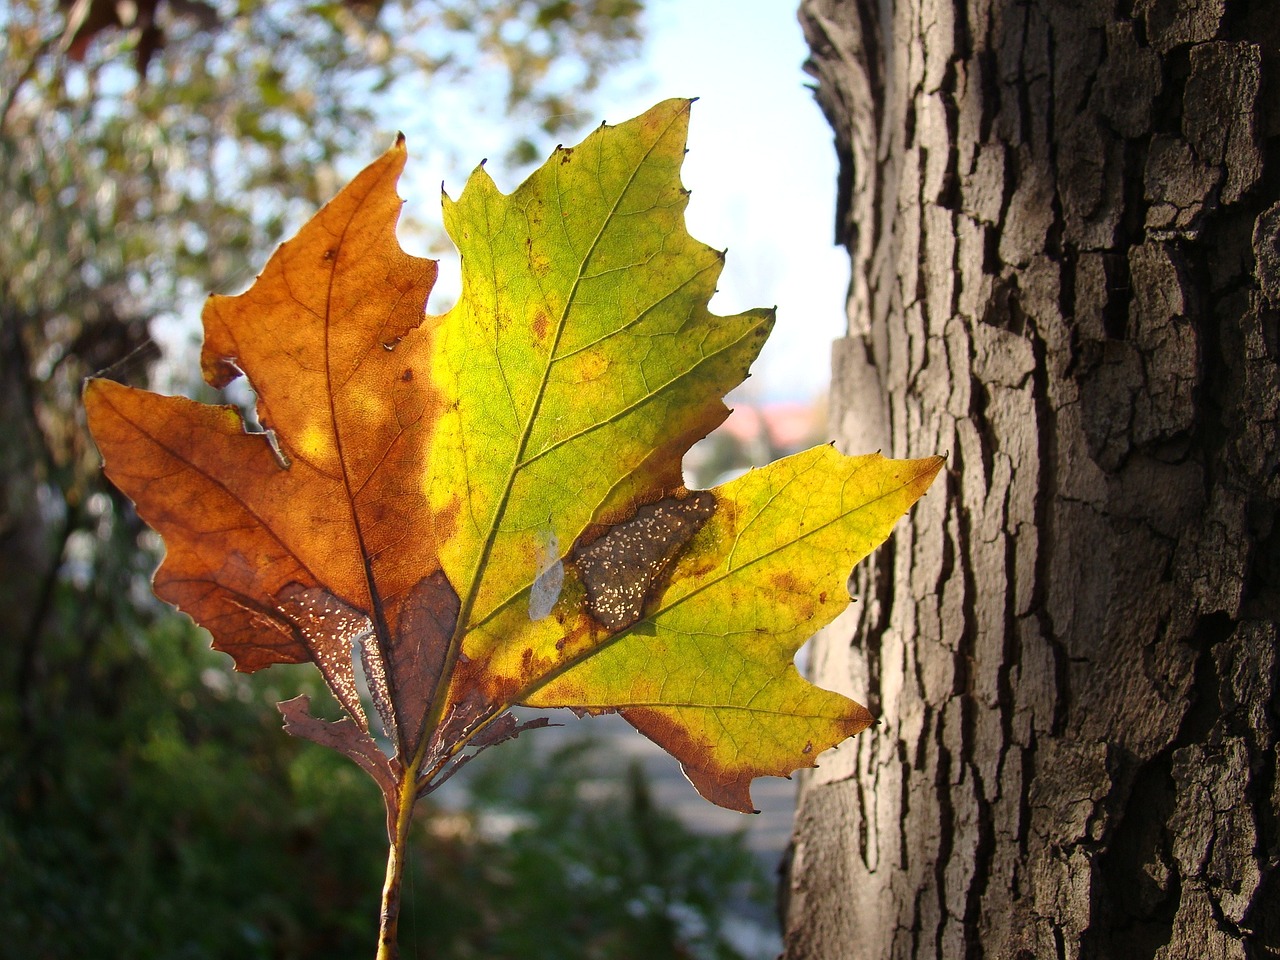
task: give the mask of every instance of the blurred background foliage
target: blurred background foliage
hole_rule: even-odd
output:
[[[0,13],[0,549],[0,953],[26,958],[97,957],[349,957],[370,950],[386,840],[376,789],[344,759],[284,736],[273,702],[301,691],[322,695],[309,669],[278,668],[256,677],[236,676],[199,631],[151,598],[148,581],[160,548],[123,499],[104,484],[79,411],[80,382],[98,370],[139,384],[153,379],[159,352],[151,338],[154,322],[186,314],[208,291],[239,292],[279,240],[342,185],[348,160],[378,153],[377,110],[439,84],[475,88],[480,108],[511,115],[549,141],[590,115],[590,97],[610,67],[633,56],[642,40],[643,0],[224,2],[188,0],[7,0]],[[506,747],[503,778],[487,775],[478,759],[472,808],[423,817],[403,925],[406,957],[732,957],[717,919],[725,897],[759,895],[758,869],[735,839],[697,839],[653,808],[638,773],[617,790],[581,790],[594,776],[589,750],[537,761]],[[547,145],[536,137],[512,145],[517,162]],[[514,825],[497,838],[492,823]],[[445,138],[448,120],[431,121]]]
[[[373,783],[341,755],[283,736],[274,703],[302,689],[322,697],[322,686],[308,667],[278,668],[250,677],[231,673],[198,630],[176,617],[165,617],[139,640],[105,643],[99,661],[114,661],[114,705],[58,744],[59,770],[45,770],[38,810],[24,804],[0,815],[0,954],[27,959],[128,957],[346,960],[371,953],[385,856],[384,814]],[[419,813],[404,894],[400,941],[404,957],[505,960],[650,960],[654,958],[739,958],[724,923],[726,903],[761,904],[769,894],[759,863],[736,837],[699,837],[654,807],[639,772],[613,770],[589,740],[570,741],[547,753],[527,736],[472,761],[465,806],[442,807],[426,801]]]

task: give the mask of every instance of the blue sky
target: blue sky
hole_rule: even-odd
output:
[[[807,51],[795,12],[796,0],[701,0],[695,3],[655,0],[651,13],[651,38],[643,66],[653,77],[652,101],[671,96],[697,96],[683,180],[693,192],[688,213],[691,234],[716,247],[728,247],[726,268],[713,308],[723,313],[755,306],[778,305],[777,327],[754,369],[748,390],[759,399],[810,397],[825,391],[829,378],[830,342],[844,332],[844,296],[848,281],[848,256],[833,245],[836,163],[831,131],[806,85],[809,79],[801,70]]]
[[[648,39],[640,59],[613,75],[592,104],[596,121],[620,122],[669,97],[696,97],[683,179],[692,194],[687,217],[691,234],[715,248],[728,248],[727,262],[712,309],[723,314],[757,306],[778,306],[778,324],[740,397],[754,401],[813,398],[824,392],[829,379],[830,342],[844,332],[843,302],[849,274],[847,255],[832,245],[836,165],[831,133],[815,102],[802,69],[807,50],[795,14],[796,0],[649,0]],[[467,133],[471,149],[463,166],[416,141],[409,123],[411,161],[400,190],[421,220],[437,220],[436,195],[442,179],[449,194],[457,197],[471,166],[485,156],[501,156],[518,134],[511,127],[479,124]],[[456,264],[442,257],[438,305],[457,290]],[[516,179],[489,167],[502,189],[513,189]]]

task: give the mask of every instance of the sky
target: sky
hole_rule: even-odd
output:
[[[845,332],[844,304],[849,275],[848,256],[833,244],[837,164],[831,135],[802,70],[807,51],[796,15],[797,0],[701,0],[695,3],[655,0],[651,13],[651,38],[643,63],[654,79],[648,98],[655,102],[668,96],[696,96],[683,179],[692,192],[687,217],[691,234],[717,248],[728,247],[725,272],[711,307],[723,314],[757,306],[778,306],[777,326],[754,369],[750,390],[759,399],[809,399],[825,391],[829,380],[831,341]],[[643,97],[619,107],[644,109]]]
[[[596,122],[621,123],[667,97],[695,97],[683,181],[692,192],[686,218],[692,236],[729,254],[712,310],[723,315],[758,306],[779,308],[775,330],[737,399],[756,402],[812,400],[825,393],[829,378],[831,341],[844,333],[843,308],[849,273],[847,254],[833,245],[836,171],[832,134],[815,101],[802,68],[807,51],[795,12],[798,0],[649,0],[647,39],[638,60],[616,71],[595,99]],[[425,220],[438,215],[435,204],[442,178],[449,196],[458,197],[471,165],[487,156],[501,156],[517,135],[509,126],[477,126],[467,134],[476,151],[463,166],[440,151],[417,150],[410,132],[410,160],[400,192]],[[427,254],[441,257],[441,276],[432,308],[457,295],[456,263],[441,249],[430,249]],[[489,167],[502,190],[514,189],[516,181]]]
[[[809,403],[825,395],[829,381],[831,342],[845,332],[844,303],[849,274],[848,254],[833,244],[837,166],[831,133],[801,68],[808,53],[796,15],[796,0],[646,0],[646,37],[638,58],[609,74],[584,116],[583,135],[601,122],[620,123],[671,97],[696,97],[682,179],[692,193],[686,216],[691,235],[728,255],[711,310],[722,315],[756,307],[778,307],[777,323],[746,384],[729,396],[731,405],[794,401]],[[440,185],[456,199],[473,167],[486,158],[503,158],[518,139],[538,132],[476,109],[485,91],[411,82],[379,110],[381,130],[366,156],[344,158],[339,177],[354,176],[400,129],[408,135],[409,161],[398,188],[407,203],[398,234],[409,253],[440,259],[440,276],[427,309],[442,313],[456,298],[459,285],[457,256],[440,229]],[[180,316],[156,319],[152,333],[166,345],[174,369],[188,370],[198,327],[198,306]],[[514,190],[519,178],[496,159],[486,167],[502,190]]]

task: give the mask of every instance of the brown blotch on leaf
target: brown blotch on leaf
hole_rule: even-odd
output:
[[[306,646],[334,696],[363,730],[368,730],[368,722],[363,710],[356,684],[352,656],[352,644],[361,642],[372,633],[373,625],[368,615],[347,604],[322,587],[307,587],[295,582],[287,585],[276,594],[277,608],[292,625]]]
[[[611,527],[602,535],[587,544],[577,544],[571,555],[587,591],[587,608],[595,619],[612,631],[623,630],[641,619],[645,604],[659,586],[664,572],[679,552],[716,510],[717,499],[710,491],[697,491],[682,498],[670,497],[639,507],[631,518]]]
[[[627,708],[618,711],[631,725],[681,761],[682,771],[702,797],[718,805],[744,813],[758,813],[751,799],[750,786],[752,779],[762,771],[727,768],[716,762],[716,752],[712,745],[690,735],[689,731],[674,721],[664,711],[647,708]]]
[[[387,826],[389,838],[394,836],[395,815],[398,807],[395,773],[389,760],[369,735],[361,730],[348,718],[333,722],[320,719],[309,714],[310,698],[304,694],[287,701],[278,702],[277,706],[284,720],[284,729],[290,735],[311,741],[338,751],[354,761],[376,781],[383,794],[387,811]]]
[[[416,750],[422,734],[426,710],[432,701],[439,682],[450,640],[455,629],[461,602],[443,571],[437,571],[416,583],[399,609],[399,622],[389,652],[390,695],[394,706],[402,755],[411,756]]]
[[[783,570],[770,575],[769,580],[775,605],[784,605],[793,610],[796,616],[803,620],[811,619],[817,614],[819,604],[825,602],[825,592],[819,599],[815,597],[807,586],[790,570]]]
[[[800,582],[792,571],[788,570],[783,570],[775,574],[771,577],[771,581],[776,589],[782,592],[791,593],[803,592],[805,588]]]
[[[434,543],[439,544],[447,542],[457,531],[461,512],[462,502],[460,496],[454,495],[431,516],[431,534]]]

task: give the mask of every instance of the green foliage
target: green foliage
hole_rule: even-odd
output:
[[[94,663],[113,693],[111,705],[69,705],[61,720],[69,735],[57,745],[57,769],[38,761],[29,742],[4,757],[0,772],[0,860],[6,867],[0,890],[0,944],[23,944],[23,958],[235,958],[350,958],[366,951],[376,914],[386,831],[374,785],[343,757],[282,735],[273,702],[301,687],[323,697],[315,671],[288,667],[252,677],[227,672],[225,658],[208,650],[205,635],[177,619],[166,619],[140,642],[112,630]],[[758,867],[737,838],[698,838],[651,806],[644,781],[633,775],[625,789],[591,793],[602,772],[589,747],[578,743],[551,757],[534,755],[518,741],[493,754],[501,770],[474,761],[476,808],[465,813],[428,809],[412,844],[403,933],[407,957],[566,958],[733,957],[719,935],[721,905],[731,896],[764,895]],[[503,820],[519,825],[508,837],[484,827]]]
[[[555,960],[566,957],[646,960],[659,957],[737,958],[724,936],[724,904],[735,901],[762,907],[772,896],[758,860],[744,847],[741,836],[704,837],[691,834],[679,821],[655,806],[642,769],[634,762],[623,770],[605,765],[591,740],[571,741],[550,755],[538,754],[536,735],[479,757],[469,783],[481,819],[503,814],[515,826],[502,847],[510,894],[497,901],[512,914],[481,946],[476,956]]]
[[[44,756],[23,743],[16,768],[6,765],[0,809],[0,848],[8,879],[0,888],[0,940],[26,945],[29,957],[317,957],[313,943],[346,936],[354,922],[346,902],[379,873],[376,859],[362,864],[361,850],[381,842],[377,820],[344,822],[340,830],[323,830],[339,803],[367,804],[369,788],[335,764],[323,779],[299,775],[299,768],[315,763],[281,739],[266,702],[279,691],[227,674],[198,631],[175,619],[164,619],[141,648],[114,631],[94,661],[111,675],[115,703],[104,709],[73,706],[62,716],[67,736],[44,744]],[[308,885],[289,883],[296,871],[306,871]]]

